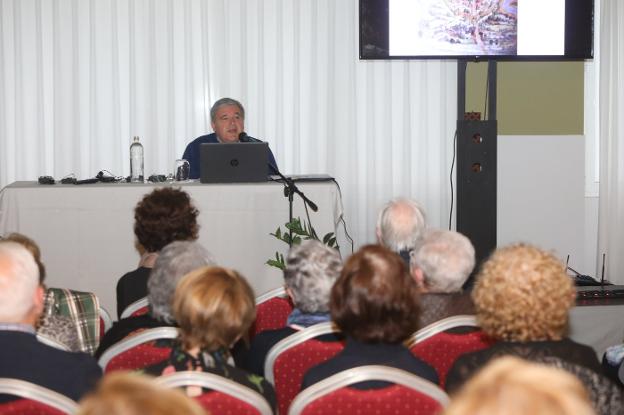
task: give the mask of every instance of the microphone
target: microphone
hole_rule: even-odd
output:
[[[248,136],[246,132],[241,132],[238,138],[240,142],[262,142],[261,140]]]

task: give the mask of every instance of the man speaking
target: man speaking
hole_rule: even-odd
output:
[[[184,151],[183,158],[189,162],[190,166],[190,170],[189,179],[197,179],[200,177],[200,145],[204,143],[233,143],[242,141],[260,141],[248,136],[244,132],[244,120],[245,112],[241,103],[236,100],[229,98],[222,98],[215,102],[210,111],[211,119],[211,125],[214,133],[201,136],[189,143]],[[275,159],[269,148],[269,163],[273,166],[277,167]]]

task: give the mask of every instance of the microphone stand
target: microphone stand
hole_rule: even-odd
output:
[[[281,173],[278,168],[269,162],[268,161],[268,166],[272,172],[273,172],[283,180],[284,184],[284,196],[288,198],[289,206],[289,223],[292,223],[293,219],[293,198],[295,193],[299,195],[307,206],[314,212],[318,211],[318,206],[301,192],[292,179],[288,178]],[[258,142],[262,143],[263,141],[249,136],[244,132],[239,133],[239,142]],[[289,228],[289,246],[292,246],[292,230]]]
[[[280,177],[284,182],[284,196],[288,198],[289,206],[289,223],[292,223],[293,219],[293,196],[295,193],[299,195],[307,206],[309,206],[312,211],[317,212],[318,208],[316,204],[309,199],[303,192],[301,192],[292,179],[288,178],[281,173],[277,168],[270,163],[268,163],[270,169]],[[292,229],[289,228],[289,246],[292,246]]]

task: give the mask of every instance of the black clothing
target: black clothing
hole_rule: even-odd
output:
[[[152,268],[140,267],[135,270],[124,274],[119,280],[116,287],[117,305],[117,317],[121,319],[121,315],[127,306],[147,296],[147,282]]]
[[[552,358],[557,358],[589,369],[597,374],[604,375],[594,350],[590,347],[573,341],[567,338],[557,341],[511,342],[500,341],[494,344],[489,348],[465,354],[459,357],[452,366],[448,374],[445,387],[450,394],[456,391],[468,378],[494,358],[507,355],[515,356],[529,361],[540,362]]]
[[[49,346],[39,342],[34,334],[19,331],[7,330],[0,330],[0,377],[20,379],[48,388],[77,401],[86,393],[93,389],[96,383],[102,375],[102,371],[93,357],[85,353],[66,352]],[[0,397],[0,402],[10,400],[6,394]]]
[[[389,344],[381,343],[373,344],[360,342],[352,338],[348,338],[344,349],[331,359],[312,368],[303,377],[302,390],[330,376],[351,368],[367,365],[382,365],[397,368],[414,374],[439,385],[438,375],[432,367],[412,354],[408,349],[401,344]],[[370,389],[388,386],[388,382],[372,381],[358,383],[352,386],[359,389]]]

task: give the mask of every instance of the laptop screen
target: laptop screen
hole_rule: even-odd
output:
[[[262,182],[268,180],[267,174],[269,161],[268,152],[268,143],[262,142],[253,142],[249,143],[203,143],[200,147],[200,183]]]

